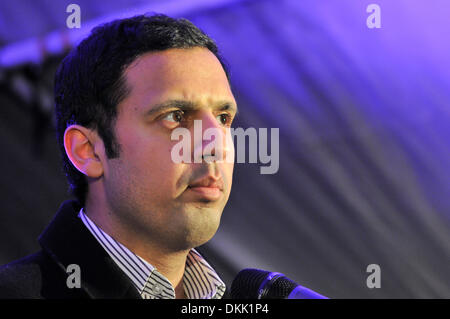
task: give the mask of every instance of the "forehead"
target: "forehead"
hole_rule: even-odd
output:
[[[234,103],[234,99],[224,70],[218,59],[212,52],[205,48],[192,48],[188,49],[171,49],[163,51],[147,53],[139,57],[126,69],[124,74],[128,88],[130,89],[129,100],[135,99],[135,103],[140,104],[144,101],[148,103],[155,102],[161,103],[165,99],[179,99],[190,100],[194,102],[200,102],[203,100],[230,100]]]

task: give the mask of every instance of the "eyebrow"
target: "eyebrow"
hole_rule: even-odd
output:
[[[179,109],[183,111],[195,111],[201,108],[195,103],[190,101],[184,100],[168,100],[161,103],[152,106],[149,110],[145,112],[145,116],[152,116],[156,114],[162,113],[167,110],[172,109]],[[211,106],[214,110],[221,111],[230,110],[236,114],[238,113],[238,109],[235,103],[227,101],[220,101],[215,103]]]

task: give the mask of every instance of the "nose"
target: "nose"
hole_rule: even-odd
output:
[[[194,122],[193,146],[194,145],[193,151],[194,163],[200,163],[204,161],[208,163],[225,161],[228,162],[234,162],[234,146],[231,134],[230,128],[223,126],[216,117],[216,115],[209,111],[204,111]]]

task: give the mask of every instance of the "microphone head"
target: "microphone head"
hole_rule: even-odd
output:
[[[253,269],[249,268],[240,271],[232,283],[231,288],[231,297],[234,299],[282,299],[287,298],[292,291],[299,285],[283,275],[279,273],[266,271],[258,269]]]

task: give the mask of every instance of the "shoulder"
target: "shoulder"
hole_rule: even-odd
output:
[[[40,251],[34,254],[12,262],[2,266],[0,266],[0,299],[33,298],[40,298],[42,289],[44,276],[48,273],[48,269],[56,266],[44,252]]]

